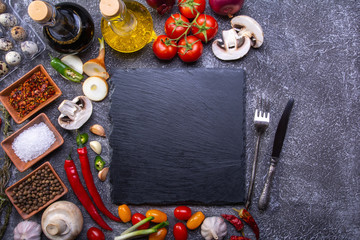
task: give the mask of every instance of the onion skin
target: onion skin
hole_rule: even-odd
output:
[[[161,15],[166,14],[164,13],[170,12],[172,8],[175,3],[175,0],[146,0],[147,4],[151,7],[157,10],[157,12]]]
[[[209,3],[212,10],[216,13],[220,15],[223,15],[231,17],[237,12],[241,9],[244,3],[244,0],[209,0]]]

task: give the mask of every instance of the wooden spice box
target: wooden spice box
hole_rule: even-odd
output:
[[[45,162],[45,163],[17,182],[11,186],[6,189],[5,192],[9,199],[12,203],[22,218],[26,220],[27,219],[39,212],[60,198],[65,195],[68,191],[68,190],[66,186],[62,181],[58,175],[49,162]],[[35,181],[31,178],[34,176],[35,177],[40,170],[46,169],[47,166],[50,170],[49,173],[53,175],[57,181],[58,185],[62,187],[62,192],[58,194],[54,195],[54,197],[46,202],[47,203],[43,204],[35,210],[29,213],[27,213],[20,209],[16,202],[15,196],[16,192],[13,191],[17,189],[22,185],[25,186],[29,178],[29,182],[32,183]],[[54,183],[51,186],[49,183],[47,187],[52,187],[57,186]],[[46,186],[46,183],[40,185]],[[34,194],[39,194],[36,192],[34,192]]]
[[[36,117],[24,126],[7,138],[0,143],[2,147],[13,163],[20,172],[22,172],[26,170],[50,153],[62,145],[64,141],[61,135],[57,130],[48,117],[43,112]],[[42,154],[36,158],[31,160],[27,162],[22,161],[15,153],[12,147],[15,138],[21,134],[25,130],[37,124],[42,123],[40,122],[44,122],[50,130],[54,133],[55,137],[55,142]]]
[[[40,64],[31,70],[19,79],[9,86],[2,91],[0,93],[0,100],[9,113],[16,123],[20,124],[40,110],[46,106],[59,97],[62,93],[60,89],[53,80],[48,73],[44,67]],[[40,71],[46,76],[46,77],[51,85],[54,86],[55,92],[56,93],[27,114],[25,116],[21,117],[19,113],[12,107],[9,101],[10,95],[13,90],[18,87],[31,77],[34,73]]]

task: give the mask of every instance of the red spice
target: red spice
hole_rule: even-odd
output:
[[[11,105],[20,115],[20,117],[23,117],[29,113],[37,107],[55,94],[55,88],[49,82],[45,75],[40,71],[36,72],[28,79],[22,84],[11,92],[9,99]]]

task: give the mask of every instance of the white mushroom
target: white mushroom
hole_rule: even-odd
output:
[[[235,17],[231,20],[232,29],[226,30],[222,32],[223,40],[219,39],[215,40],[212,45],[212,50],[216,57],[223,60],[235,60],[241,58],[246,55],[249,50],[251,46],[257,48],[261,46],[263,42],[264,38],[263,31],[260,25],[252,18],[244,15],[239,16]]]
[[[91,117],[93,107],[91,101],[85,96],[78,96],[71,101],[69,100],[64,100],[57,109],[61,112],[61,114],[58,119],[58,121],[59,125],[65,129],[69,130],[73,130],[78,129]]]
[[[83,218],[82,214],[80,210],[76,205],[71,202],[65,201],[57,201],[48,207],[44,212],[41,219],[41,226],[43,231],[47,238],[54,240],[69,240],[76,239],[83,227]]]

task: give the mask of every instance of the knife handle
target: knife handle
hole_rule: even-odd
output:
[[[270,189],[272,182],[273,177],[278,160],[278,158],[271,158],[270,165],[266,181],[260,197],[259,200],[258,204],[258,208],[261,210],[266,210],[267,206],[269,202],[270,196]]]

